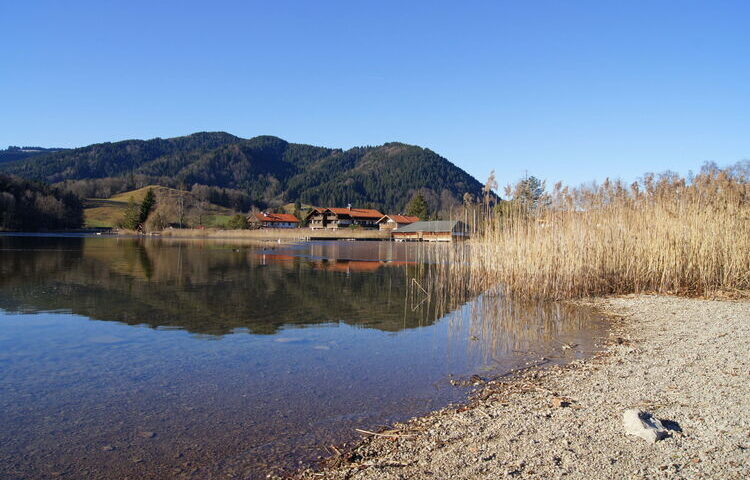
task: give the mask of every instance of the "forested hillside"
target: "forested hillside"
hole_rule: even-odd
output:
[[[9,146],[8,148],[0,151],[0,163],[16,161],[36,156],[38,156],[54,152],[65,150],[60,148],[48,148],[24,146],[25,147]]]
[[[357,206],[378,208],[392,212],[401,211],[416,192],[422,193],[433,213],[459,205],[465,193],[479,195],[482,184],[446,159],[427,149],[399,143],[390,143],[375,147],[360,147],[344,150],[289,143],[276,137],[262,136],[246,140],[223,132],[195,134],[171,139],[137,140],[98,144],[0,165],[0,169],[21,176],[58,184],[83,197],[108,197],[119,192],[154,184],[190,190],[213,203],[244,211],[253,206],[264,208],[297,201],[315,205],[343,205],[350,203]]]
[[[177,152],[197,150],[209,150],[222,145],[239,141],[238,137],[224,133],[200,133],[192,135],[168,139],[136,140],[129,140],[113,143],[107,142],[45,155],[7,164],[3,168],[7,171],[22,177],[43,180],[49,183],[55,183],[63,180],[114,177],[133,172],[143,165],[160,157]]]
[[[0,230],[21,231],[55,230],[81,227],[83,222],[83,209],[78,197],[70,193],[61,192],[54,188],[35,182],[31,182],[12,176],[0,174]]]

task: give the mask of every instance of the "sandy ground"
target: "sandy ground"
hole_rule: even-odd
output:
[[[510,477],[519,478],[610,479],[630,478],[669,479],[750,479],[750,301],[715,301],[653,296],[638,296],[597,301],[597,305],[614,317],[614,325],[606,351],[594,358],[562,367],[523,372],[515,377],[492,381],[479,388],[472,402],[463,407],[445,409],[423,418],[397,425],[382,436],[365,435],[362,443],[327,460],[324,468],[300,473],[300,478],[355,479],[469,479]],[[626,408],[640,408],[665,421],[671,430],[670,437],[654,444],[624,433],[621,415]],[[560,406],[562,400],[570,402],[568,406]]]

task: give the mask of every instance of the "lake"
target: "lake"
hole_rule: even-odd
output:
[[[288,472],[328,454],[327,447],[359,438],[355,428],[371,430],[466,399],[467,387],[455,386],[473,375],[493,377],[543,358],[559,363],[591,353],[606,333],[607,324],[589,309],[553,304],[521,304],[490,296],[436,302],[417,289],[422,269],[415,262],[417,248],[457,248],[449,245],[421,246],[388,242],[314,242],[290,245],[258,242],[62,236],[0,236],[0,479],[85,478],[89,479],[222,478],[263,478],[269,472]]]

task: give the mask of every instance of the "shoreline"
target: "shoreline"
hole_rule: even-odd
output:
[[[586,301],[612,319],[610,338],[603,351],[591,357],[566,364],[522,369],[478,387],[463,405],[445,407],[426,416],[393,425],[388,431],[366,433],[353,445],[332,448],[332,456],[290,477],[295,479],[518,478],[714,478],[737,479],[750,477],[750,322],[750,300],[708,300],[661,296],[632,295]],[[625,434],[621,415],[626,408],[638,408],[649,412],[669,425],[669,437],[655,444]]]
[[[202,229],[183,229],[163,230],[156,236],[164,238],[190,238],[235,239],[239,238],[258,239],[270,239],[306,241],[313,240],[390,240],[390,232],[377,230],[353,230],[331,231],[296,228],[294,229],[266,229],[244,230]]]
[[[248,240],[282,242],[327,241],[343,240],[348,241],[392,241],[390,231],[370,230],[345,230],[337,231],[327,230],[315,231],[307,229],[267,229],[245,230],[211,229],[177,229],[146,233],[121,229],[92,229],[29,232],[25,231],[6,231],[0,230],[0,235],[15,236],[93,236],[129,238],[157,238],[211,240]]]

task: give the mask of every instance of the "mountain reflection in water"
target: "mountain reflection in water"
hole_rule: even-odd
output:
[[[123,238],[0,237],[0,425],[0,478],[47,478],[63,474],[75,478],[264,478],[266,473],[307,463],[325,452],[325,445],[355,439],[354,428],[373,429],[462,400],[467,390],[450,386],[450,378],[500,374],[543,356],[560,362],[591,352],[607,326],[587,309],[551,304],[522,304],[487,295],[472,299],[428,299],[412,285],[423,280],[415,245],[380,242],[318,242],[289,245],[235,241]],[[562,343],[577,344],[576,351],[561,351]]]
[[[426,310],[411,311],[404,309],[404,295],[409,262],[402,259],[376,260],[387,256],[378,254],[374,260],[357,260],[322,258],[318,255],[333,253],[336,245],[307,244],[303,251],[296,247],[253,246],[212,241],[163,240],[155,239],[0,237],[0,309],[27,312],[64,310],[96,319],[161,327],[179,327],[194,333],[221,335],[241,329],[260,334],[274,334],[282,325],[309,325],[341,322],[388,331],[396,331],[428,324],[435,320],[437,312]],[[374,242],[367,245],[371,248],[398,247],[388,242]]]

